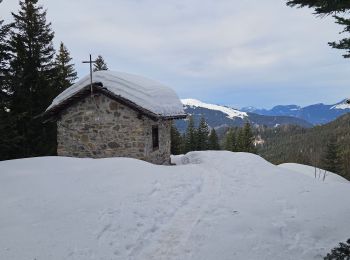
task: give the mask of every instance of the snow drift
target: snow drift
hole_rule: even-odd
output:
[[[124,158],[94,159],[81,159],[57,157],[35,158],[0,162],[0,259],[169,259],[320,259],[332,248],[350,236],[350,209],[349,205],[350,187],[348,182],[321,182],[302,174],[275,166],[251,153],[209,152],[193,152],[186,155],[172,157],[177,166],[157,166],[137,160]]]

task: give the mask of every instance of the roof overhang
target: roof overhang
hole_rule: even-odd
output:
[[[68,107],[92,94],[96,93],[100,93],[124,105],[149,118],[153,120],[168,120],[183,119],[188,116],[185,114],[173,115],[165,116],[156,114],[144,108],[125,98],[110,91],[106,88],[104,88],[102,83],[93,83],[92,87],[90,84],[86,86],[72,96],[63,101],[57,105],[52,107],[44,112],[38,116],[43,118],[45,122],[52,121],[56,121],[59,116],[61,112],[68,108]]]

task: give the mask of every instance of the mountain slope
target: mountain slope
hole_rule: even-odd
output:
[[[350,203],[350,183],[323,182],[302,174],[275,166],[255,154],[206,151],[173,158],[178,165],[170,167],[159,166],[128,158],[86,159],[55,157],[33,158],[0,162],[0,251],[1,259],[24,260],[28,259],[75,260],[110,259],[150,259],[201,259],[205,260],[230,259],[321,259],[335,246],[349,236],[350,222],[350,207],[344,206]]]
[[[255,113],[244,112],[228,107],[205,103],[198,100],[192,99],[183,99],[182,102],[183,103],[185,112],[193,116],[196,124],[199,122],[199,118],[203,116],[210,127],[215,128],[227,126],[242,126],[247,121],[254,125],[264,125],[270,127],[274,127],[278,125],[282,125],[291,124],[299,125],[305,127],[311,127],[311,124],[301,119],[287,116],[269,116],[259,115]],[[187,124],[187,120],[178,120],[176,124],[178,128],[181,132],[185,131]]]
[[[305,107],[301,107],[296,105],[280,105],[276,106],[269,110],[263,109],[257,109],[253,107],[248,107],[240,109],[245,112],[251,112],[256,113],[261,115],[276,116],[290,116],[299,118],[307,121],[315,125],[320,124],[324,124],[330,122],[334,120],[340,116],[350,112],[350,104],[346,103],[346,99],[336,104],[331,105],[319,104],[310,105]]]
[[[283,126],[272,129],[257,129],[258,133],[264,141],[261,145],[258,146],[259,154],[269,161],[277,164],[289,162],[294,162],[312,165],[322,166],[322,156],[324,155],[326,147],[332,138],[335,138],[344,157],[344,162],[343,169],[341,174],[348,179],[350,179],[350,113],[348,113],[327,124],[307,129],[296,126]]]

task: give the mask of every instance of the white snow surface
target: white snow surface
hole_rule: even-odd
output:
[[[339,104],[332,107],[330,108],[333,109],[350,109],[350,104],[349,104],[345,102],[340,104]]]
[[[348,182],[321,182],[300,173],[272,165],[257,155],[219,151],[190,152],[189,154],[172,157],[177,166],[158,166],[134,159],[122,158],[96,159],[83,159],[59,157],[43,157],[0,162],[0,259],[52,259],[84,260],[99,259],[199,259],[203,260],[256,259],[320,259],[339,243],[349,238],[350,222],[350,187]]]
[[[170,116],[185,115],[183,107],[176,93],[171,89],[155,81],[139,76],[126,73],[111,71],[98,71],[93,73],[93,83],[102,83],[104,87],[118,96],[120,96],[151,112],[161,116]],[[90,84],[90,75],[87,75],[69,88],[64,91],[54,99],[51,105],[47,109],[47,111],[58,105],[65,100],[77,93],[82,89]]]
[[[339,175],[332,172],[326,171],[325,170],[320,168],[316,168],[316,177],[315,174],[315,167],[307,165],[300,164],[294,163],[284,163],[277,166],[279,167],[300,173],[320,181],[329,182],[334,182],[349,183],[348,180],[347,180]]]
[[[220,111],[228,115],[227,116],[227,117],[232,119],[236,117],[239,117],[243,119],[243,118],[248,116],[246,112],[242,112],[238,110],[228,107],[212,104],[205,103],[201,101],[194,99],[181,99],[182,104],[186,106],[193,107],[200,107],[212,110]]]

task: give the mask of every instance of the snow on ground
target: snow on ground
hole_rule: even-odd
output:
[[[238,110],[231,108],[223,106],[212,104],[204,103],[198,100],[194,99],[181,99],[182,104],[187,106],[194,107],[200,107],[212,110],[220,111],[228,115],[227,117],[232,119],[236,117],[239,117],[243,119],[243,118],[248,116],[246,112],[242,112]]]
[[[332,172],[326,171],[325,170],[320,168],[316,168],[316,176],[315,173],[315,167],[311,166],[294,163],[284,163],[277,166],[279,167],[293,171],[299,174],[301,174],[300,173],[313,178],[320,181],[329,182],[333,182],[350,183],[346,179]]]
[[[0,259],[85,259],[254,259],[320,259],[334,246],[350,237],[350,209],[349,205],[350,191],[349,183],[331,182],[321,182],[309,177],[281,167],[277,167],[251,153],[209,152],[193,152],[186,155],[173,157],[176,166],[158,166],[132,159],[122,158],[98,159],[79,159],[59,157],[44,157],[0,162]]]

